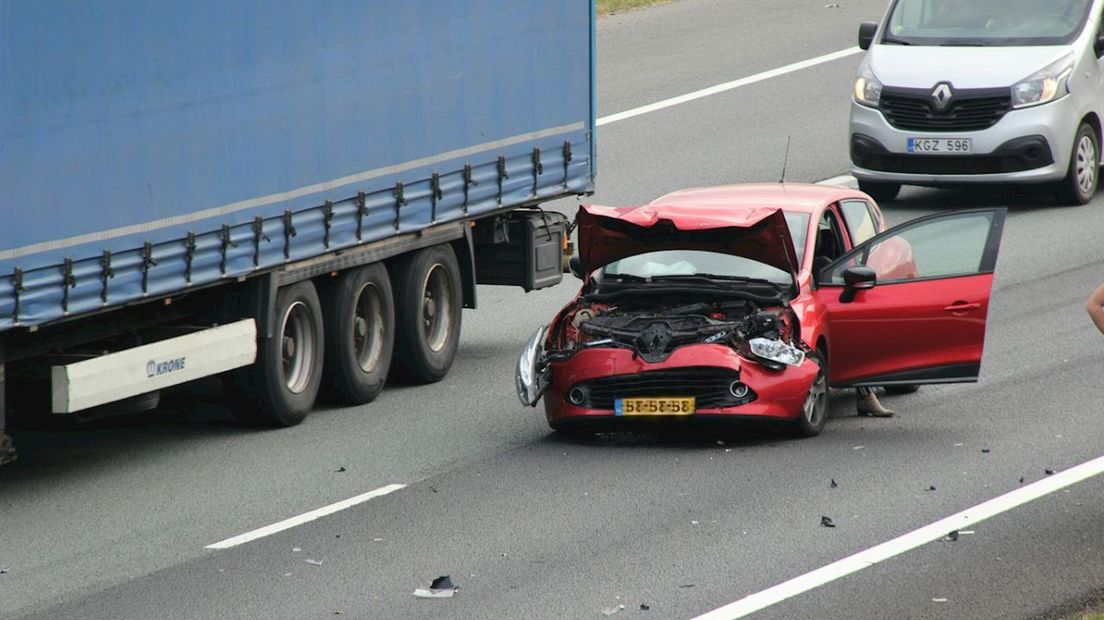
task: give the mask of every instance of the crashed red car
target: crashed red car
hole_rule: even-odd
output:
[[[522,403],[535,406],[542,396],[549,425],[564,432],[588,432],[636,419],[753,418],[788,422],[799,436],[819,435],[827,419],[828,387],[897,386],[976,381],[980,370],[989,297],[1005,216],[1004,209],[982,209],[944,213],[914,220],[887,231],[876,203],[864,193],[840,187],[786,184],[730,186],[679,191],[642,206],[619,208],[585,206],[577,216],[579,253],[571,268],[584,282],[578,296],[532,337],[517,364],[517,390]]]

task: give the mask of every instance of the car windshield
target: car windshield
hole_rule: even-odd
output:
[[[790,286],[793,282],[790,274],[775,267],[746,258],[722,253],[693,250],[666,250],[646,253],[622,259],[609,264],[601,270],[600,280],[635,279],[639,278],[656,279],[699,276],[717,279],[745,279],[766,281],[783,286]]]
[[[785,212],[785,217],[795,251],[797,261],[797,265],[802,265],[804,256],[806,242],[807,238],[810,215],[805,213]]]
[[[1068,44],[1077,38],[1089,16],[1091,0],[897,0],[892,10],[883,42],[889,44],[963,46],[1020,46]]]

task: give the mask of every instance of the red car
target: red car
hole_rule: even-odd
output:
[[[818,185],[770,184],[683,190],[638,207],[584,206],[577,215],[579,255],[572,259],[572,271],[584,281],[578,296],[533,336],[518,362],[517,389],[523,403],[533,406],[543,397],[549,425],[568,433],[589,432],[635,418],[758,418],[789,422],[800,436],[819,434],[827,419],[828,387],[894,386],[977,381],[982,358],[988,302],[1005,216],[1003,208],[956,211],[920,218],[886,231],[880,210],[870,197],[856,190]]]

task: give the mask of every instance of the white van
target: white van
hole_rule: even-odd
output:
[[[893,0],[882,22],[861,24],[859,46],[868,51],[855,84],[850,126],[851,169],[862,190],[879,200],[895,199],[902,184],[939,187],[974,184],[1048,184],[1063,204],[1084,204],[1093,199],[1098,185],[1102,120],[1104,113],[1104,39],[1102,29],[1103,0]]]

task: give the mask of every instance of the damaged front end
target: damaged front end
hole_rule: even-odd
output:
[[[526,406],[535,406],[548,386],[550,375],[547,362],[544,358],[544,347],[548,330],[547,326],[541,326],[529,340],[518,360],[515,377],[515,384],[519,400]]]

